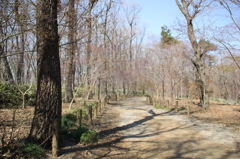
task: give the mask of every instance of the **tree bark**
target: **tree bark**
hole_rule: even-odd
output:
[[[19,58],[17,70],[17,79],[16,79],[19,84],[23,83],[24,79],[23,80],[24,76],[24,59],[25,43],[25,37],[23,31],[24,33],[24,27],[20,17],[21,15],[19,13],[19,8],[20,4],[19,0],[15,0],[15,4],[14,8],[15,18],[18,25],[19,31],[20,32],[22,32],[23,33],[19,36],[16,36],[17,47],[17,51],[21,54],[19,54]],[[20,36],[20,45],[19,42],[19,38]]]
[[[59,48],[59,38],[58,33],[57,14],[57,10],[58,0],[50,0],[46,1],[38,0],[37,3],[37,23],[36,27],[37,31],[37,76],[38,77],[37,84],[37,93],[35,110],[31,128],[29,136],[30,141],[38,143],[43,147],[47,146],[51,146],[51,142],[54,131],[54,120],[58,120],[60,126],[61,118],[61,76],[60,71]]]
[[[68,20],[68,29],[69,27],[68,40],[69,45],[68,52],[68,58],[67,69],[66,86],[65,102],[71,102],[71,101],[73,98],[73,92],[74,76],[75,72],[74,57],[76,49],[76,15],[75,4],[75,0],[70,0],[69,3]]]
[[[87,82],[86,82],[88,87],[90,87],[91,81],[90,83],[91,79],[91,65],[90,63],[92,51],[91,42],[92,44],[92,21],[91,14],[92,8],[93,6],[91,2],[93,0],[89,0],[88,7],[87,23],[88,32],[87,37],[87,44],[86,48],[87,60],[86,58],[87,62]]]
[[[2,45],[0,45],[0,56],[4,56],[1,58],[5,68],[5,72],[4,79],[12,84],[14,83],[14,80],[10,66],[6,55],[4,51],[4,47],[3,49]]]
[[[209,107],[209,102],[207,90],[206,78],[204,64],[203,57],[203,53],[197,41],[194,30],[193,23],[192,23],[194,19],[199,12],[199,9],[195,7],[191,14],[189,8],[191,5],[192,1],[181,0],[181,5],[180,2],[177,0],[175,0],[180,10],[185,17],[187,23],[187,27],[188,35],[190,41],[193,49],[194,50],[194,54],[191,60],[195,67],[196,68],[198,77],[196,78],[198,79],[197,82],[199,85],[201,91],[200,102],[203,108],[206,109]],[[195,6],[201,6],[201,3],[204,1],[199,1],[199,4]]]

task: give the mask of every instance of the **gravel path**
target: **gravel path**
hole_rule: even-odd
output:
[[[240,135],[233,133],[231,129],[222,126],[217,124],[211,124],[205,123],[180,115],[176,115],[173,113],[158,109],[154,109],[153,106],[144,104],[145,98],[132,98],[121,101],[118,106],[113,108],[118,112],[120,112],[120,119],[119,126],[125,127],[123,134],[123,140],[117,145],[131,150],[125,154],[130,158],[178,158],[205,159],[209,158],[210,159],[214,158],[218,159],[223,158],[227,158],[240,159],[240,153],[237,149],[240,142]]]
[[[103,114],[99,118],[97,122],[99,124],[94,128],[98,130],[100,137],[100,141],[98,144],[90,146],[78,145],[69,146],[62,149],[63,154],[58,158],[67,159],[72,158],[119,159],[240,159],[240,151],[238,143],[240,143],[240,135],[235,133],[230,129],[217,124],[210,124],[195,120],[182,115],[177,115],[174,113],[159,109],[152,108],[153,106],[144,104],[146,98],[138,97],[136,98],[130,98],[115,102],[111,102],[107,107]]]

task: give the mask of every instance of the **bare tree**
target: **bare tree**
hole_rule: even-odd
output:
[[[38,70],[37,93],[35,110],[31,128],[29,136],[29,139],[40,144],[42,146],[50,146],[51,141],[53,134],[56,130],[54,126],[54,121],[57,120],[60,127],[61,119],[61,76],[60,71],[59,48],[59,40],[58,31],[57,14],[58,0],[50,0],[46,1],[38,0],[37,3],[37,22],[36,26],[37,32],[37,50],[38,54],[37,61]]]
[[[202,0],[194,0],[196,1],[190,0],[181,0],[181,2],[178,1],[180,0],[175,0],[180,10],[184,16],[186,20],[187,24],[188,37],[191,43],[192,47],[194,51],[194,54],[191,60],[195,67],[197,71],[198,79],[197,81],[199,85],[201,92],[201,94],[200,101],[203,108],[206,109],[209,107],[209,97],[207,88],[207,84],[205,71],[203,57],[204,53],[201,49],[201,48],[197,40],[194,30],[193,21],[200,12],[202,11],[212,3],[212,1]]]
[[[240,24],[238,20],[238,11],[237,9],[237,13],[235,13],[233,8],[232,5],[233,4],[238,7],[236,8],[239,9],[240,9],[240,1],[238,0],[216,0],[219,1],[221,6],[229,13],[230,19],[231,19],[233,23],[233,27],[231,27],[231,30],[237,30],[237,35],[235,38],[234,33],[227,33],[225,34],[229,34],[230,37],[233,37],[231,38],[236,40],[235,41],[239,42],[239,37],[238,39],[240,28]],[[233,53],[234,48],[232,44],[228,41],[220,38],[221,37],[214,37],[214,39],[220,43],[227,51],[230,55],[234,61],[235,63],[238,67],[240,70],[240,66],[239,63]],[[225,27],[228,28],[229,26]],[[234,49],[236,50],[238,50],[239,49]],[[236,16],[237,14],[237,17]]]
[[[11,70],[7,55],[7,48],[8,50],[7,43],[8,42],[7,39],[9,38],[7,34],[7,28],[10,22],[11,16],[12,12],[8,13],[9,7],[8,1],[2,1],[0,5],[0,56],[3,63],[4,69],[4,74],[3,76],[4,80],[11,82],[9,83],[14,83],[14,79],[13,77],[12,70]]]
[[[24,33],[16,37],[17,49],[20,54],[19,53],[19,58],[17,70],[17,81],[18,83],[22,83],[23,82],[24,74],[24,59],[25,43],[25,37]],[[18,25],[18,28],[19,32],[23,32],[24,30],[24,26],[22,20],[22,19],[24,16],[24,14],[20,13],[20,7],[22,11],[23,9],[23,4],[19,4],[24,2],[19,2],[19,0],[15,0],[14,5],[14,7],[15,19]],[[20,41],[19,39],[20,37]]]
[[[71,101],[73,97],[73,87],[74,81],[75,67],[74,60],[76,48],[76,33],[77,35],[76,28],[76,23],[77,21],[75,5],[75,0],[70,0],[68,4],[68,19],[67,24],[68,22],[68,45],[69,43],[68,52],[67,68],[66,81],[66,85],[65,98],[65,102],[71,102]]]
[[[87,19],[86,19],[88,31],[86,32],[88,32],[87,39],[87,45],[86,49],[87,53],[87,60],[86,58],[87,62],[87,85],[90,85],[90,81],[91,75],[90,76],[91,68],[90,64],[92,49],[91,47],[92,43],[92,10],[95,5],[96,4],[98,0],[89,0],[88,4]]]

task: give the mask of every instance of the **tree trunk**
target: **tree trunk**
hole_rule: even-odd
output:
[[[22,16],[19,13],[19,9],[20,3],[19,5],[19,0],[15,0],[15,4],[14,8],[15,18],[18,25],[19,31],[20,32],[22,32],[23,33],[19,36],[16,36],[17,47],[17,51],[20,53],[19,58],[17,70],[17,79],[16,79],[19,84],[23,83],[24,79],[24,59],[25,43],[25,37],[23,31],[24,33],[24,29],[23,22],[22,24],[20,17]],[[20,45],[19,42],[19,38],[20,36]]]
[[[9,64],[6,54],[4,52],[4,47],[3,49],[2,45],[0,45],[0,56],[2,56],[2,58],[1,58],[5,68],[5,73],[4,78],[5,80],[10,82],[12,85],[14,82],[14,80],[11,69],[9,65]]]
[[[98,93],[97,91],[98,96],[98,100],[102,99],[101,98],[101,78],[99,76],[98,81]]]
[[[206,78],[204,66],[203,57],[203,53],[197,41],[195,34],[193,25],[193,21],[196,16],[199,12],[199,10],[198,8],[194,8],[194,10],[190,12],[191,9],[190,8],[192,1],[182,0],[181,1],[181,5],[180,2],[177,0],[175,0],[180,10],[185,17],[187,24],[188,36],[191,43],[192,47],[194,51],[194,55],[191,59],[197,71],[198,76],[198,80],[197,81],[199,85],[201,91],[200,102],[203,108],[206,109],[209,107],[208,93],[207,91]],[[197,6],[201,6],[201,3],[205,2],[203,1],[199,1],[199,5]]]
[[[76,49],[76,28],[76,15],[75,4],[75,0],[70,0],[69,3],[68,20],[68,29],[69,27],[68,40],[69,45],[68,52],[68,58],[67,69],[66,86],[65,102],[71,102],[71,101],[73,98],[73,90],[74,78],[75,70],[74,65],[74,57]]]
[[[87,49],[86,47],[87,51],[86,49],[87,53],[87,60],[86,58],[87,62],[87,86],[90,87],[91,81],[90,83],[91,79],[91,65],[90,63],[92,51],[91,42],[92,44],[92,20],[91,16],[92,6],[91,0],[89,0],[88,7],[87,23],[88,32],[87,37],[87,47],[86,45]]]
[[[59,47],[58,25],[57,22],[57,10],[58,0],[50,0],[46,1],[38,0],[37,3],[37,23],[36,27],[37,31],[37,68],[38,79],[37,84],[37,93],[35,110],[31,128],[29,136],[30,141],[38,143],[43,147],[51,145],[52,136],[54,132],[54,120],[58,120],[60,126],[61,118],[61,77],[60,70]]]

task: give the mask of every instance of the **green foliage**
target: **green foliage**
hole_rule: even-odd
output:
[[[20,106],[22,103],[22,95],[20,91],[17,89],[19,89],[23,92],[24,92],[31,86],[26,84],[25,85],[21,85],[11,84],[7,82],[0,82],[0,95],[1,93],[0,100],[0,107],[7,107]],[[25,96],[25,99],[26,105],[35,105],[36,90],[36,86],[32,86],[32,87],[27,93]]]
[[[216,51],[217,49],[217,45],[214,44],[209,41],[210,40],[201,39],[198,43],[201,48],[204,54],[205,53],[206,53],[210,51]]]
[[[163,109],[169,111],[173,111],[175,109],[173,108],[167,108],[163,106],[157,106],[154,108],[159,109]]]
[[[178,109],[179,111],[186,110],[186,108],[185,107],[181,107]]]
[[[90,130],[82,134],[80,138],[80,142],[89,143],[95,143],[99,141],[98,134],[95,130]]]
[[[75,108],[74,110],[73,108],[72,114],[77,115],[77,110],[79,110]]]
[[[7,82],[0,82],[0,95],[1,93],[0,100],[0,106],[7,107],[11,107],[19,105],[22,103],[22,98],[21,94],[18,90],[15,84],[11,84]]]
[[[73,114],[66,114],[62,116],[62,118],[61,125],[63,129],[68,129],[74,127],[77,120],[77,116]]]
[[[78,109],[76,107],[74,110],[73,108],[72,114],[77,115],[77,113]],[[85,109],[82,109],[82,116],[85,117],[83,116],[87,115],[87,113]]]
[[[161,37],[161,42],[163,45],[167,45],[176,44],[178,42],[171,34],[171,30],[167,28],[169,27],[165,26],[162,26],[161,29],[162,29],[161,33],[162,39]]]
[[[81,128],[74,129],[68,130],[63,131],[62,134],[63,136],[69,140],[76,141],[74,142],[79,142],[80,140],[81,135],[89,130],[88,128],[83,125],[82,124]]]
[[[31,158],[38,159],[42,159],[46,158],[46,150],[40,147],[36,144],[29,143],[25,145],[21,151],[24,155],[24,159]]]
[[[76,93],[76,97],[80,97],[85,98],[87,96],[88,90],[87,88],[77,88],[77,87],[74,89],[74,93]]]

